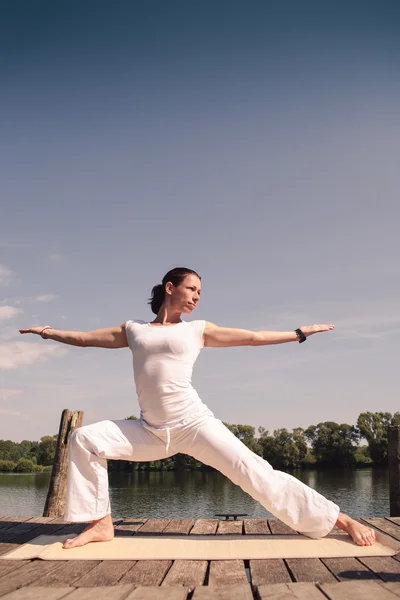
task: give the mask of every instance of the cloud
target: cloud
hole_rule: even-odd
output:
[[[0,400],[4,401],[8,398],[14,397],[23,394],[23,390],[14,388],[1,388],[0,391]]]
[[[55,264],[60,264],[64,262],[65,257],[66,256],[60,253],[49,253],[48,256],[49,261]]]
[[[54,357],[59,357],[66,354],[67,350],[56,345],[43,345],[42,343],[30,342],[13,342],[0,344],[0,369],[7,370],[15,369],[46,361]]]
[[[7,283],[13,272],[7,267],[5,265],[1,264],[0,265],[0,283],[5,284],[3,283]]]
[[[17,410],[11,409],[0,409],[0,415],[9,416],[20,416],[21,414],[21,412]]]
[[[41,295],[37,295],[35,299],[36,301],[41,302],[48,302],[53,300],[57,298],[58,296],[54,294],[45,294]]]
[[[23,310],[18,308],[12,307],[7,305],[5,306],[0,306],[0,321],[3,320],[8,320],[12,319],[16,316],[23,313]]]

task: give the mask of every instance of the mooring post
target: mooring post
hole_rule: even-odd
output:
[[[63,518],[65,510],[67,476],[68,466],[69,442],[72,432],[77,428],[82,426],[83,418],[83,411],[71,411],[64,408],[61,418],[57,443],[56,450],[48,493],[43,514],[44,517],[56,517]]]
[[[390,500],[390,517],[396,517],[400,516],[400,426],[390,426],[388,429],[388,454],[389,476]]]

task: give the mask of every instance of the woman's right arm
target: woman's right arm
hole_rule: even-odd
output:
[[[128,343],[126,334],[125,323],[119,326],[111,328],[101,329],[85,332],[56,330],[52,328],[36,327],[18,330],[21,334],[30,333],[40,335],[44,339],[49,339],[70,345],[82,347],[117,348],[128,347]]]

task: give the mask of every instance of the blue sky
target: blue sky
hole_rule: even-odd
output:
[[[325,420],[354,423],[360,411],[398,410],[397,363],[400,327],[399,206],[400,4],[391,1],[346,3],[246,1],[26,2],[2,2],[0,24],[0,64],[2,83],[0,160],[2,201],[0,228],[0,437],[19,441],[57,432],[62,408],[85,410],[85,423],[139,414],[129,350],[80,349],[17,334],[17,328],[49,324],[58,329],[85,330],[116,325],[128,319],[152,319],[147,302],[151,289],[173,266],[189,266],[202,275],[202,299],[193,316],[227,326],[256,329],[291,330],[306,323],[334,322],[336,331],[309,339],[306,343],[257,348],[204,349],[195,367],[194,383],[204,402],[223,420],[273,428],[307,426]]]

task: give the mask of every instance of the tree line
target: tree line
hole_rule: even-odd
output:
[[[387,465],[388,426],[400,425],[400,411],[393,414],[386,412],[361,412],[355,425],[341,424],[331,421],[323,422],[304,428],[296,428],[291,431],[284,428],[270,432],[263,427],[255,427],[247,425],[225,423],[229,430],[251,450],[268,461],[275,469],[286,470],[301,468],[353,467],[368,465]],[[27,472],[50,470],[53,462],[57,440],[57,435],[41,437],[40,442],[23,441],[18,443],[7,440],[0,440],[0,471]],[[186,454],[179,454],[172,457],[157,461],[143,462],[134,462],[109,460],[109,472],[131,472],[137,470],[173,470],[178,471],[210,468]],[[136,420],[135,415],[126,418]],[[366,445],[360,443],[366,440]]]

